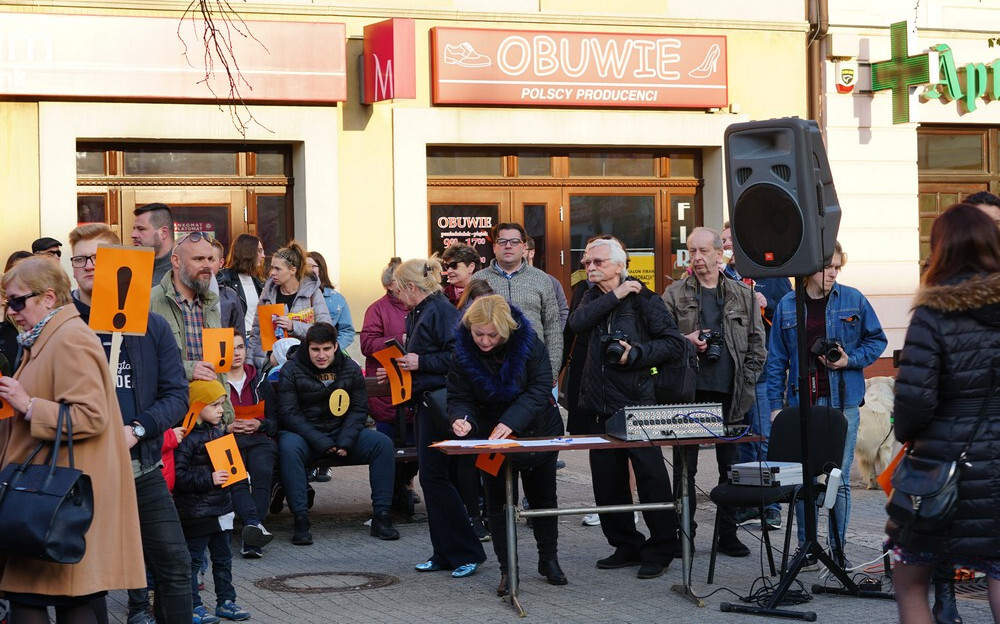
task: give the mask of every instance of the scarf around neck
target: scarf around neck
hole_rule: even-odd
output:
[[[52,310],[44,317],[32,328],[23,332],[18,335],[17,340],[18,344],[24,348],[30,350],[45,326],[57,312],[61,310],[63,305]]]

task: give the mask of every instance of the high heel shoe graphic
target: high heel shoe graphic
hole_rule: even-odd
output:
[[[712,44],[707,53],[703,61],[699,66],[688,73],[689,77],[701,79],[709,77],[717,71],[718,61],[721,55],[721,50],[719,44]]]

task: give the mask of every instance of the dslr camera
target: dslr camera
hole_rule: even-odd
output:
[[[826,357],[828,362],[837,362],[842,356],[840,349],[844,346],[838,339],[828,339],[820,337],[816,339],[809,350],[813,355]]]
[[[620,340],[630,344],[629,336],[621,330],[617,330],[610,334],[601,335],[601,342],[604,346],[604,359],[607,364],[617,364],[621,359],[625,352],[625,347],[617,341]]]
[[[704,353],[704,357],[707,362],[717,362],[722,353],[723,342],[724,338],[721,332],[712,330],[703,330],[699,335],[699,340],[707,343],[707,348]]]

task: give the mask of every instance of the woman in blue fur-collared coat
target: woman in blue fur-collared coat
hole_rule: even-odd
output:
[[[552,374],[547,350],[521,311],[509,305],[502,297],[494,295],[478,298],[467,310],[457,331],[452,364],[448,377],[448,411],[455,435],[490,438],[559,436],[563,433],[563,423],[552,397]],[[511,455],[509,459],[521,475],[528,503],[532,509],[556,508],[556,452]],[[504,478],[483,473],[490,530],[495,552],[500,563],[501,579],[497,592],[501,597],[508,592],[506,527],[504,514],[505,490]],[[565,585],[567,580],[557,561],[558,524],[556,516],[534,518],[533,528],[539,554],[538,572],[554,585]]]

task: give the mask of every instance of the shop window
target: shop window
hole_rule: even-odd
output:
[[[284,153],[272,153],[258,152],[256,155],[256,175],[261,176],[279,176],[286,175],[286,158]]]
[[[569,152],[569,174],[573,177],[651,177],[656,175],[656,159],[652,153],[613,153]]]
[[[236,175],[238,158],[234,151],[155,151],[137,150],[124,152],[124,166],[126,175],[173,175],[206,176]]]
[[[918,165],[921,170],[954,171],[963,171],[974,172],[986,170],[985,153],[985,134],[978,132],[971,134],[952,134],[922,133],[918,134]]]
[[[570,195],[571,249],[571,265],[574,269],[580,265],[587,241],[592,236],[600,234],[614,234],[626,247],[630,258],[629,273],[650,284],[655,284],[655,267],[654,263],[655,233],[650,224],[654,223],[655,199],[652,195]]]
[[[533,265],[543,271],[546,271],[546,213],[547,205],[543,203],[525,203],[523,206],[523,226],[528,234],[534,242],[535,246]]]
[[[429,176],[503,176],[503,155],[497,151],[439,149],[429,148],[427,159],[427,171]]]
[[[97,176],[104,175],[104,151],[76,151],[77,173],[78,176]]]
[[[77,200],[77,220],[78,224],[89,223],[103,223],[107,222],[107,199],[105,194],[94,195],[80,194]]]
[[[530,152],[519,152],[517,155],[517,168],[519,176],[552,176],[551,158],[550,154],[546,153]]]

